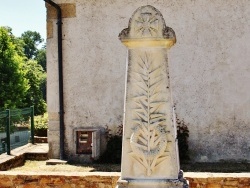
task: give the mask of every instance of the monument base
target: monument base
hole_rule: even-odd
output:
[[[185,188],[184,182],[182,182],[179,180],[123,180],[119,179],[117,183],[117,184],[116,188]]]
[[[183,172],[181,169],[177,177],[180,179],[150,179],[152,180],[146,179],[138,179],[124,180],[120,178],[119,179],[117,182],[117,184],[116,188],[189,188],[189,184],[187,180],[183,177]]]

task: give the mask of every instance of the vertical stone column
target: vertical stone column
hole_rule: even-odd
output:
[[[125,105],[122,162],[122,170],[120,179],[117,187],[155,187],[183,187],[183,183],[178,180],[179,169],[178,148],[176,138],[176,132],[171,95],[168,66],[167,51],[176,41],[175,33],[172,29],[166,26],[163,16],[158,10],[151,6],[147,5],[137,9],[132,16],[129,22],[129,26],[120,33],[119,37],[122,43],[128,48]]]

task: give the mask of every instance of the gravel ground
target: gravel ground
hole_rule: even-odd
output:
[[[250,163],[245,163],[247,162],[242,163],[228,162],[222,162],[218,163],[195,163],[191,164],[189,163],[181,164],[181,170],[182,168],[184,172],[212,172],[229,173],[237,173],[246,172],[250,172]]]
[[[24,166],[19,167],[9,170],[12,171],[30,171],[37,172],[41,171],[56,172],[120,172],[121,168],[120,164],[64,164],[50,165],[46,165],[46,161],[26,161]],[[232,163],[226,162],[228,163],[194,163],[190,164],[190,163],[181,164],[181,169],[185,172],[212,172],[233,173],[250,172],[250,163]]]
[[[11,169],[10,171],[31,171],[36,172],[40,171],[57,172],[120,172],[121,166],[120,168],[120,164],[64,164],[50,165],[46,165],[46,161],[31,161],[27,160],[23,166]]]

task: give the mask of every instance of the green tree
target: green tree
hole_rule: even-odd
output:
[[[44,99],[43,98],[43,92],[41,89],[41,87],[45,84],[46,80],[46,74],[41,65],[40,66],[36,60],[28,60],[23,67],[24,71],[25,69],[25,73],[24,77],[28,80],[29,88],[27,91],[24,102],[25,102],[26,106],[29,106],[34,105],[34,111],[35,115],[40,115],[46,112],[46,103]]]
[[[14,45],[14,49],[18,55],[24,57],[24,52],[23,48],[24,44],[23,40],[21,40],[13,35],[12,30],[13,29],[7,26],[5,27],[4,27],[7,31],[8,32],[12,42]]]
[[[23,106],[23,99],[26,94],[27,90],[29,89],[28,80],[24,77],[25,73],[23,68],[24,64],[24,58],[21,54],[20,50],[20,46],[17,46],[18,42],[13,35],[10,28],[0,27],[0,110],[8,108],[14,108]]]
[[[0,110],[8,108],[21,108],[28,107],[34,104],[35,110],[35,114],[38,115],[43,114],[46,110],[46,104],[45,100],[44,91],[46,87],[46,73],[41,65],[45,66],[46,64],[45,48],[41,49],[37,49],[37,45],[43,41],[39,33],[35,32],[29,31],[23,33],[21,38],[16,37],[11,33],[12,29],[9,27],[0,27],[0,95]]]
[[[42,37],[41,37],[40,33],[39,33],[35,31],[25,31],[21,36],[22,41],[23,39],[24,45],[24,52],[27,58],[30,59],[34,59],[36,57],[39,50],[38,49],[38,45],[42,43],[43,41]]]
[[[35,59],[38,63],[38,64],[42,66],[44,71],[46,72],[47,68],[46,70],[46,46],[43,46],[42,48],[38,50],[37,57],[36,55]],[[43,94],[43,100],[46,101],[47,85],[46,81],[45,81],[41,84],[41,88],[40,88]]]
[[[46,46],[44,46],[40,49],[38,49],[36,57],[34,58],[38,63],[39,64],[42,66],[44,71],[48,70],[46,68]]]
[[[39,65],[41,65],[44,71],[46,72],[46,45],[39,49],[38,47],[43,41],[43,40],[38,32],[32,31],[27,31],[23,33],[20,38],[23,43],[23,51],[28,60],[33,59],[37,61]],[[42,92],[42,96],[40,94],[36,97],[42,97],[41,100],[39,103],[39,104],[40,104],[44,103],[45,100],[46,102],[46,81],[45,79],[41,79],[44,80],[39,83],[40,87],[40,89]],[[36,108],[36,106],[35,107],[35,112],[39,113],[43,111],[44,110],[41,110],[43,105],[40,105],[40,107]],[[33,88],[30,90],[37,88],[32,86],[31,88]],[[38,93],[35,91],[31,92],[34,93]],[[36,104],[34,105],[38,104],[36,101]],[[38,74],[41,75],[43,74]],[[36,100],[39,101],[38,99]]]

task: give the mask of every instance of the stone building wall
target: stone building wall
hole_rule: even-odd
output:
[[[178,119],[182,120],[187,125],[190,132],[189,143],[191,160],[198,162],[213,162],[223,160],[249,161],[250,157],[250,62],[250,1],[236,1],[232,0],[224,1],[214,1],[192,0],[178,1],[150,0],[146,1],[134,0],[119,1],[107,0],[55,0],[55,2],[61,4],[63,16],[63,59],[65,114],[65,149],[68,157],[74,159],[84,158],[80,155],[76,155],[76,146],[74,140],[74,128],[103,128],[107,126],[115,132],[118,125],[122,124],[125,82],[126,62],[126,49],[118,39],[118,35],[123,28],[127,27],[128,21],[132,14],[138,7],[149,4],[155,7],[162,13],[167,25],[176,31],[177,43],[169,51],[169,62],[172,93]],[[57,32],[55,13],[52,7],[48,6],[47,23],[47,37],[48,85],[49,141],[52,157],[59,157],[58,77],[57,60]],[[101,151],[105,149],[104,136],[101,137]]]

